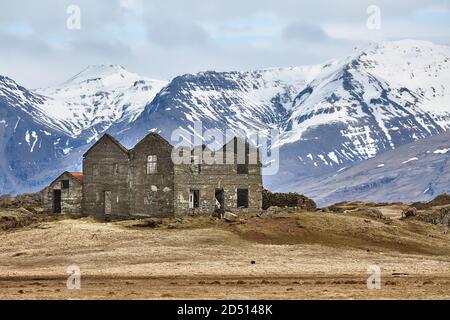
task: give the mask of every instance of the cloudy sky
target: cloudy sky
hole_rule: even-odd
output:
[[[204,70],[246,70],[280,66],[291,66],[318,63],[347,54],[371,41],[406,39],[428,40],[438,44],[450,45],[450,0],[406,0],[386,1],[344,0],[338,1],[322,0],[96,0],[2,0],[0,4],[0,74],[9,76],[24,85],[32,88],[59,84],[90,65],[97,64],[120,64],[130,71],[153,78],[168,79],[179,74],[196,72]],[[76,14],[70,10],[74,4],[80,9],[80,29],[69,29],[66,25],[76,26]],[[376,10],[371,5],[379,7],[379,20]]]

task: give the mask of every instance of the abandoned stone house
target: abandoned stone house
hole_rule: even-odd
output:
[[[44,206],[47,211],[58,214],[62,213],[73,214],[80,214],[82,210],[81,206],[82,198],[83,174],[78,172],[64,172],[47,187],[42,192]]]
[[[83,155],[83,174],[65,173],[49,186],[45,192],[47,207],[55,213],[72,213],[79,208],[82,215],[93,215],[100,218],[115,217],[161,217],[180,216],[188,214],[211,214],[222,211],[238,212],[262,209],[262,186],[261,164],[259,160],[259,151],[240,139],[235,138],[214,152],[203,146],[188,150],[184,148],[176,149],[158,134],[151,133],[137,143],[133,149],[128,150],[110,135],[106,134],[100,139]],[[173,152],[189,160],[174,164],[172,157]],[[81,177],[82,187],[71,180],[76,176]],[[69,179],[69,189],[60,187]],[[244,157],[240,156],[240,150],[244,150]],[[67,188],[67,181],[63,185]],[[74,193],[79,193],[75,198]],[[255,160],[251,161],[252,156]]]

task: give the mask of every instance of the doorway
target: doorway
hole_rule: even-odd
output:
[[[215,207],[216,211],[223,211],[224,209],[224,190],[222,189],[216,189],[215,194],[216,203]]]
[[[237,192],[237,207],[240,208],[248,208],[249,206],[249,198],[248,200],[249,194],[248,189],[238,189]]]
[[[200,200],[200,191],[198,190],[192,190],[190,191],[189,202],[189,207],[190,209],[194,209],[199,208]]]
[[[61,213],[61,190],[53,190],[53,213]]]
[[[105,191],[104,194],[104,214],[107,215],[111,215],[112,209],[112,192],[110,191]]]

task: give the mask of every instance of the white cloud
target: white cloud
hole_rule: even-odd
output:
[[[188,0],[95,0],[76,0],[81,9],[81,30],[71,31],[66,28],[67,6],[73,4],[73,0],[17,0],[0,2],[0,39],[2,46],[0,53],[0,74],[7,75],[29,87],[39,87],[61,82],[88,65],[100,63],[118,63],[135,72],[152,77],[166,79],[182,73],[199,71],[207,69],[226,70],[244,70],[276,66],[289,66],[316,63],[351,52],[353,46],[373,40],[416,38],[450,45],[450,9],[447,0],[379,0],[376,4],[381,8],[382,30],[368,30],[366,26],[367,8],[373,0],[349,0],[337,3],[331,0],[308,1],[288,0]]]

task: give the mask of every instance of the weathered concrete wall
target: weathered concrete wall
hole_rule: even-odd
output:
[[[105,218],[105,192],[111,192],[111,216],[128,216],[130,199],[129,195],[130,185],[130,163],[128,153],[121,148],[111,139],[107,136],[103,136],[98,142],[85,156],[83,160],[83,173],[84,177],[83,200],[83,215],[93,215],[101,218]]]
[[[130,153],[131,160],[130,164],[131,170],[130,214],[136,215],[154,217],[162,217],[173,216],[174,210],[174,166],[171,157],[173,147],[165,140],[158,135],[154,134],[150,134],[138,143]],[[156,156],[156,173],[147,173],[147,164],[148,156]]]
[[[215,155],[221,154],[220,160],[212,163],[207,159],[210,151],[206,150],[199,169],[198,164],[174,164],[172,160],[172,145],[157,134],[149,134],[135,146],[133,150],[128,151],[110,136],[106,135],[99,140],[85,155],[83,163],[84,182],[83,195],[83,215],[94,215],[104,219],[105,207],[105,192],[111,192],[112,197],[111,210],[111,216],[129,216],[168,217],[176,215],[197,214],[213,214],[216,208],[216,190],[223,190],[224,210],[241,212],[258,210],[262,209],[262,193],[263,189],[259,154],[247,144],[241,141],[234,139]],[[238,208],[238,189],[248,190],[248,208]],[[189,197],[192,190],[199,190],[199,208],[190,208]],[[156,157],[156,172],[148,172],[148,156]],[[188,157],[191,161],[197,153],[188,152]],[[250,162],[250,153],[254,155],[254,162]],[[248,169],[241,173],[242,165]],[[244,154],[240,153],[243,149],[234,145],[243,146]]]
[[[244,174],[238,174],[238,157],[236,153],[232,151],[231,158],[231,163],[226,161],[227,157],[226,148],[233,151],[233,140],[217,153],[222,155],[222,163],[215,162],[214,164],[204,163],[211,151],[205,150],[200,172],[197,171],[195,166],[182,164],[180,165],[175,165],[175,196],[174,207],[176,215],[197,214],[213,214],[216,207],[216,199],[215,195],[216,189],[223,189],[224,193],[224,211],[240,212],[260,210],[262,206],[262,192],[263,188],[261,172],[261,165],[259,161],[259,156],[256,150],[250,148],[247,144],[247,153],[246,160],[248,167],[248,173]],[[238,209],[237,204],[237,193],[238,189],[248,189],[248,209]],[[193,209],[189,208],[189,195],[192,190],[200,190],[200,205],[198,209]],[[256,163],[249,165],[249,152],[255,152]]]
[[[48,187],[43,190],[42,195],[43,204],[46,211],[50,213],[54,213],[54,190],[61,190],[61,214],[67,214],[82,215],[82,183],[75,179],[68,173],[64,173]],[[62,183],[63,179],[69,181],[69,188],[62,188]]]

